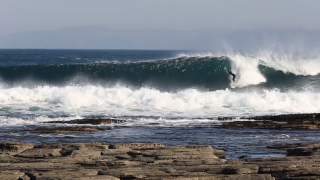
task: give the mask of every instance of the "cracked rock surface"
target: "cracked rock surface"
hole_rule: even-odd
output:
[[[158,143],[135,143],[117,144],[109,145],[101,142],[93,143],[49,144],[37,145],[9,142],[2,142],[0,145],[1,150],[0,169],[0,179],[9,180],[31,180],[62,179],[78,179],[85,180],[89,179],[124,180],[128,179],[173,180],[271,180],[275,179],[284,180],[291,180],[295,179],[304,180],[309,180],[320,179],[320,143],[303,143],[288,147],[284,146],[279,147],[287,150],[287,156],[275,158],[246,158],[241,160],[237,159],[226,159],[224,150],[214,149],[210,146],[202,146],[198,145],[186,146],[174,146],[166,147],[162,144]]]

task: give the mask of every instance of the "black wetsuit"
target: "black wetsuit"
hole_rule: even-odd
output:
[[[229,75],[233,76],[233,83],[235,80],[236,75],[230,71],[228,71]]]

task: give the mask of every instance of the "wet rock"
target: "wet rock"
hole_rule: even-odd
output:
[[[71,124],[90,124],[94,125],[103,124],[120,123],[121,123],[125,122],[125,120],[109,119],[77,119],[79,120],[63,121],[54,121],[44,122],[47,123],[54,123]]]
[[[315,143],[317,144],[300,144],[298,147],[292,148],[287,149],[287,155],[290,156],[307,156],[316,155],[320,155],[320,143]]]
[[[309,114],[288,114],[268,116],[264,116],[246,117],[238,119],[238,121],[225,122],[220,126],[214,126],[213,128],[239,129],[282,129],[299,130],[303,130],[320,129],[320,113],[311,113]],[[217,119],[220,120],[229,120],[233,118],[231,117],[225,117],[221,118],[221,117]]]
[[[300,120],[298,121],[305,120],[315,120],[315,122],[318,122],[320,119],[320,113],[307,113],[305,114],[285,114],[281,115],[263,116],[258,116],[252,117],[249,119],[262,120],[268,120],[284,122],[291,121]]]
[[[39,133],[43,134],[54,133],[78,133],[89,132],[93,132],[105,130],[106,129],[100,128],[86,126],[82,126],[84,127],[48,127],[50,128],[45,127],[41,127],[34,130],[26,130],[21,132],[30,133]]]
[[[299,120],[284,122],[276,122],[268,120],[262,121],[258,120],[260,121],[241,121],[227,122],[223,123],[220,127],[219,125],[218,128],[227,129],[278,129],[297,130],[306,130],[319,129],[320,127],[320,123],[318,124],[314,124],[314,122],[309,121]]]

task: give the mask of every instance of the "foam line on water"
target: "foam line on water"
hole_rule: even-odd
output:
[[[236,92],[228,90],[206,91],[202,91],[195,89],[188,89],[175,92],[162,92],[158,90],[148,88],[132,89],[125,87],[107,87],[88,85],[86,86],[73,86],[59,87],[43,86],[35,88],[25,88],[19,87],[4,89],[0,89],[0,100],[1,104],[0,109],[0,115],[4,116],[17,114],[51,115],[62,114],[68,114],[74,116],[97,116],[95,115],[118,116],[124,115],[133,116],[137,116],[141,115],[146,116],[177,117],[204,117],[238,115],[250,114],[255,115],[270,113],[285,113],[320,112],[320,93],[308,92],[297,92],[291,91],[285,92],[281,92],[277,90],[263,90],[259,92]]]

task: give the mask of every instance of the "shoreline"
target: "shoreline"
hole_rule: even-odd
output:
[[[300,114],[289,114],[273,115],[269,115],[246,117],[241,117],[236,120],[238,121],[227,121],[235,119],[232,117],[223,117],[209,118],[215,120],[219,120],[221,123],[221,125],[210,125],[202,127],[194,125],[197,128],[206,128],[229,129],[268,129],[305,130],[311,130],[320,129],[320,113],[304,113]],[[86,118],[82,119],[78,119],[66,121],[52,121],[40,123],[45,125],[56,124],[60,124],[81,125],[74,131],[69,127],[71,130],[69,133],[78,132],[94,131],[105,130],[109,128],[102,128],[100,127],[95,129],[89,130],[90,129],[88,125],[121,124],[126,122],[126,120],[106,118]],[[26,132],[43,133],[55,133],[55,129],[45,128],[40,128]],[[59,128],[56,128],[57,133],[59,133]],[[78,128],[80,127],[86,127],[84,128]]]
[[[307,180],[320,179],[320,141],[296,143],[285,143],[268,146],[264,146],[265,149],[272,149],[287,152],[281,157],[252,157],[245,155],[234,158],[226,159],[226,150],[214,148],[209,145],[179,145],[178,141],[172,146],[166,146],[156,141],[152,143],[108,143],[108,138],[103,142],[59,143],[50,143],[32,144],[16,142],[0,142],[0,179],[29,180],[60,179],[102,179],[119,180],[134,179],[169,180],[226,180],[233,179],[242,180],[257,179],[271,180],[275,179],[280,180]],[[245,121],[224,122],[220,127],[201,127],[200,129],[209,129],[226,130],[231,129],[245,132],[251,129],[290,131],[310,131],[319,130],[320,120],[320,112],[310,114],[294,114],[270,116],[262,116],[254,117],[255,121]],[[83,134],[110,131],[109,127],[99,126],[103,124],[117,123],[122,124],[123,120],[103,119],[84,119],[68,121],[58,121],[43,123],[43,126],[27,130],[16,130],[12,133],[29,134],[59,134]],[[221,121],[229,119],[225,118]]]
[[[310,114],[295,114],[268,116],[261,116],[249,118],[238,118],[233,121],[232,117],[220,117],[212,118],[212,124],[210,121],[188,124],[180,126],[160,126],[156,123],[144,126],[129,124],[124,120],[118,119],[104,119],[98,118],[76,119],[68,121],[56,121],[40,123],[34,125],[16,126],[1,129],[0,133],[3,142],[20,142],[37,144],[72,143],[106,142],[110,144],[121,143],[151,143],[155,142],[162,143],[167,146],[180,145],[210,145],[214,148],[224,149],[227,154],[227,158],[236,158],[241,156],[262,157],[275,157],[284,156],[285,151],[278,149],[265,149],[266,146],[274,146],[278,144],[289,144],[308,142],[317,142],[320,135],[319,127],[320,123],[320,113],[312,113]],[[218,125],[216,120],[219,119]]]

